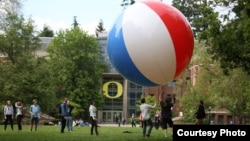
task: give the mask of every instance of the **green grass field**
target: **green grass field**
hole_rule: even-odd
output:
[[[172,139],[170,131],[168,131],[169,134],[167,138],[165,138],[162,129],[156,130],[154,127],[153,129],[150,137],[142,137],[142,129],[139,127],[135,128],[129,127],[122,127],[124,126],[118,127],[114,127],[102,126],[98,128],[99,134],[99,136],[94,135],[90,135],[90,127],[75,127],[73,128],[73,132],[69,133],[68,134],[67,129],[65,129],[66,133],[60,133],[60,126],[46,126],[42,125],[38,126],[38,130],[36,131],[30,131],[30,126],[26,125],[23,125],[23,129],[22,131],[18,131],[17,129],[17,125],[14,125],[14,131],[11,130],[10,125],[8,125],[6,132],[3,125],[0,125],[0,141],[172,141]],[[132,132],[130,133],[124,133],[122,132],[127,131]]]

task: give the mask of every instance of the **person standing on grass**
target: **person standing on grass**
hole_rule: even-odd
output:
[[[12,105],[10,100],[9,99],[6,103],[6,105],[4,107],[4,129],[6,132],[8,122],[10,122],[11,128],[13,132],[13,125],[14,113],[14,109]]]
[[[141,101],[140,109],[141,111],[143,122],[143,137],[148,136],[146,137],[150,137],[151,131],[153,127],[153,123],[151,119],[151,109],[154,109],[156,107],[156,103],[153,104],[155,105],[152,105],[146,104],[146,102],[145,98],[142,98]],[[147,124],[149,124],[149,127],[148,132],[147,130]],[[147,134],[145,133],[147,132]]]
[[[64,98],[64,100],[62,104],[61,103],[59,107],[59,111],[61,118],[61,133],[64,133],[64,130],[66,126],[67,111],[68,107],[67,102],[67,98]]]
[[[162,123],[161,125],[164,132],[165,137],[167,137],[167,129],[168,127],[172,129],[173,127],[172,113],[172,109],[173,105],[175,102],[175,97],[173,98],[166,98],[166,99],[164,102],[162,99],[162,94],[160,94],[159,98],[161,109],[161,123]],[[173,134],[173,131],[172,132]]]
[[[126,122],[126,119],[123,117],[122,116],[122,120],[123,126],[124,126]]]
[[[68,132],[72,132],[73,130],[73,121],[72,112],[74,108],[70,103],[69,99],[68,101],[67,99],[67,108],[68,106],[67,111],[67,115],[66,113],[67,117],[66,120],[66,124],[68,131]]]
[[[136,121],[134,113],[133,113],[131,118],[132,128],[135,127],[136,127]]]
[[[194,124],[198,125],[202,125],[203,123],[203,121],[206,116],[204,105],[202,100],[200,100],[198,106],[198,108],[195,114],[196,114],[196,123]]]
[[[121,116],[118,112],[117,116],[118,122],[118,127],[120,127],[121,121]]]
[[[160,110],[157,110],[155,116],[155,129],[158,130],[161,122],[160,119]]]
[[[33,129],[33,126],[35,126],[35,131],[37,131],[37,127],[39,122],[41,109],[40,106],[40,104],[39,106],[36,99],[33,99],[32,103],[33,101],[33,103],[30,107],[31,122],[31,126],[30,131],[34,130]]]
[[[23,105],[19,99],[15,104],[16,110],[16,117],[18,126],[18,130],[21,131],[22,129],[22,125],[23,111]]]
[[[89,108],[90,118],[91,126],[91,130],[90,134],[93,135],[93,131],[95,128],[95,132],[97,136],[99,135],[98,131],[97,127],[98,128],[96,116],[97,108],[95,107],[95,103],[96,102],[92,101],[91,100]]]

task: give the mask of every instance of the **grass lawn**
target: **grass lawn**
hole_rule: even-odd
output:
[[[135,128],[129,127],[112,127],[102,126],[98,128],[99,134],[99,136],[94,135],[90,136],[90,127],[75,127],[73,128],[73,132],[69,133],[68,134],[67,129],[65,129],[66,133],[60,133],[60,126],[46,126],[42,125],[38,126],[38,130],[36,131],[30,131],[30,126],[28,125],[23,125],[23,129],[22,131],[18,131],[17,129],[17,125],[14,125],[14,131],[11,130],[10,126],[9,124],[6,131],[4,131],[4,126],[0,124],[0,141],[172,141],[172,137],[171,136],[170,131],[168,131],[169,134],[167,138],[165,138],[161,128],[160,127],[157,131],[154,127],[153,129],[150,137],[142,137],[142,129],[139,127]],[[132,132],[130,133],[124,133],[122,132],[127,131]]]

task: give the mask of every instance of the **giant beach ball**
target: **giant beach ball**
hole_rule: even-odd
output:
[[[108,34],[107,41],[107,50],[109,59],[111,63],[120,74],[128,80],[137,84],[145,86],[158,86],[165,85],[174,80],[185,70],[191,59],[194,46],[194,39],[191,27],[185,16],[180,11],[174,7],[165,3],[158,1],[149,0],[147,1],[139,1],[122,11],[115,21]]]

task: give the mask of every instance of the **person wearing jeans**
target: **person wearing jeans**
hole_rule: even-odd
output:
[[[143,126],[143,137],[146,137],[144,136],[150,137],[151,132],[153,127],[153,123],[151,119],[151,109],[155,108],[156,107],[156,103],[153,104],[155,105],[152,105],[146,104],[146,102],[145,98],[142,98],[141,101],[140,109],[141,111],[143,123],[142,122]],[[147,130],[147,126],[149,125],[148,132]]]
[[[64,130],[66,126],[67,111],[68,108],[67,103],[67,98],[64,98],[64,102],[61,104],[60,104],[59,108],[59,112],[61,116],[61,133],[64,133]]]
[[[38,124],[39,122],[41,109],[39,105],[37,104],[37,100],[35,99],[34,98],[32,102],[34,103],[30,106],[31,123],[31,126],[30,131],[34,130],[33,129],[33,124],[35,127],[35,131],[37,131]]]
[[[70,103],[69,99],[68,101],[67,99],[67,106],[68,104],[67,108],[68,106],[67,111],[66,126],[67,126],[68,132],[72,132],[73,130],[73,121],[72,112],[74,108]]]

